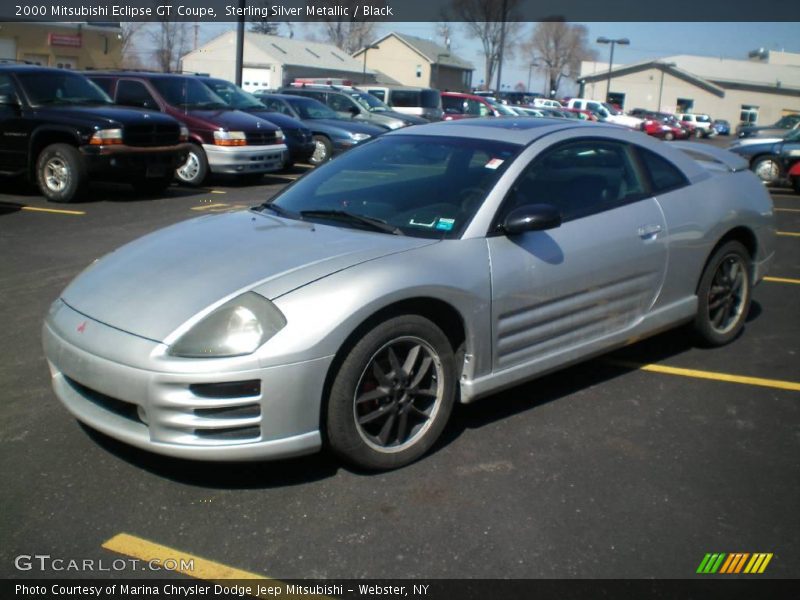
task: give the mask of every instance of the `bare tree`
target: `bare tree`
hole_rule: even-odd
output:
[[[552,94],[557,92],[563,78],[576,78],[579,72],[581,62],[585,60],[595,60],[596,52],[588,46],[588,29],[582,25],[555,21],[538,23],[534,29],[531,40],[523,46],[525,53],[532,64],[538,65],[537,69],[545,74],[548,84],[548,93]]]
[[[512,54],[512,49],[519,34],[521,23],[514,21],[516,10],[522,0],[451,0],[451,6],[455,16],[455,20],[463,22],[469,36],[481,41],[485,63],[485,75],[484,80],[486,87],[491,87],[491,83],[500,61],[500,57],[510,58]]]
[[[374,40],[377,36],[377,24],[374,20],[368,21],[359,21],[354,18],[356,6],[363,4],[357,0],[323,0],[322,3],[334,7],[341,7],[347,9],[348,18],[344,20],[340,17],[324,17],[320,19],[322,26],[321,41],[333,44],[348,54],[352,54]]]
[[[121,63],[122,68],[140,68],[141,62],[137,54],[136,39],[137,35],[145,24],[144,22],[121,22],[119,34],[120,45]]]
[[[267,17],[263,17],[250,22],[249,31],[255,33],[271,35],[279,35],[280,22],[271,20]],[[268,11],[270,3],[266,0],[262,0],[259,2],[250,2],[250,6],[256,6]]]
[[[180,70],[180,61],[182,56],[187,53],[190,48],[190,25],[186,22],[173,22],[164,20],[155,23],[149,33],[154,48],[153,56],[158,67],[162,72],[174,72]]]

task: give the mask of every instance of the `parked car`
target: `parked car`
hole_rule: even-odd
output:
[[[1,64],[0,69],[0,173],[24,176],[36,184],[47,199],[54,202],[68,202],[78,199],[91,180],[103,180],[132,183],[137,190],[152,193],[162,190],[171,183],[173,170],[186,159],[188,132],[176,119],[148,111],[126,109],[114,106],[110,98],[97,86],[80,74],[67,71],[20,64]]]
[[[457,92],[441,92],[441,99],[442,105],[444,112],[444,120],[448,121],[467,118],[493,116],[513,116],[514,112],[509,108],[499,103],[491,97]]]
[[[439,91],[431,88],[417,87],[365,85],[360,88],[376,97],[397,112],[421,117],[429,121],[440,121],[442,117],[442,105]]]
[[[758,126],[748,123],[740,123],[737,127],[736,133],[738,137],[742,138],[758,136],[766,137],[779,136],[783,135],[786,131],[796,127],[800,124],[800,113],[785,115],[773,124],[764,126]]]
[[[596,122],[599,121],[597,115],[587,110],[568,108],[564,108],[560,110],[564,111],[562,112],[572,113],[576,115],[578,119],[586,121]]]
[[[523,106],[514,105],[509,107],[520,116],[538,117],[540,118],[545,116],[541,110]]]
[[[765,138],[759,143],[762,138],[749,138],[742,140],[738,140],[730,146],[729,150],[745,158],[748,162],[750,167],[763,182],[770,185],[785,183],[791,183],[789,174],[791,170],[800,159],[800,128],[795,128],[781,138]]]
[[[726,120],[722,119],[715,119],[712,123],[712,127],[716,130],[717,134],[726,136],[730,135],[731,129],[730,123]]]
[[[424,118],[398,112],[393,110],[374,96],[358,88],[353,87],[311,84],[300,84],[282,88],[280,93],[312,98],[321,102],[339,114],[340,118],[349,118],[366,122],[390,130],[412,125],[424,124],[429,122]]]
[[[673,114],[654,111],[640,111],[637,116],[644,119],[644,130],[647,134],[667,141],[676,140],[682,140],[691,137],[691,132],[689,128],[682,125]]]
[[[557,100],[545,98],[534,98],[533,103],[533,108],[561,108],[564,106]]]
[[[568,103],[568,108],[583,110],[587,110],[597,115],[598,119],[604,122],[620,125],[633,129],[637,129],[641,130],[643,125],[643,120],[633,116],[625,115],[609,104],[598,101],[581,98],[571,98]]]
[[[277,127],[259,118],[234,109],[194,76],[130,71],[112,72],[92,72],[87,73],[88,77],[102,88],[120,105],[161,111],[181,121],[189,129],[190,147],[187,160],[174,172],[181,183],[196,186],[202,184],[209,173],[226,174],[258,179],[265,173],[277,171],[283,167],[287,150],[282,131]]]
[[[693,131],[694,137],[699,138],[707,138],[716,135],[716,129],[712,128],[712,120],[709,116],[704,114],[684,113],[676,113],[676,118],[683,123],[689,124],[694,128]]]
[[[798,161],[793,164],[788,173],[790,182],[796,194],[800,194],[800,161]]]
[[[269,94],[261,94],[257,96],[269,111],[297,119],[311,130],[315,149],[308,162],[314,165],[318,165],[328,161],[335,156],[360,144],[381,135],[387,131],[385,128],[372,125],[363,121],[341,118],[338,114],[317,100],[293,95]]]
[[[271,123],[282,131],[288,151],[285,156],[284,167],[289,168],[296,162],[306,162],[310,160],[314,152],[315,148],[312,131],[295,118],[276,112],[272,112],[259,100],[253,95],[243,90],[234,84],[225,80],[203,76],[197,78],[201,81],[233,108],[248,113]]]
[[[362,469],[392,469],[423,456],[442,434],[455,401],[470,402],[559,368],[689,321],[702,344],[717,346],[734,340],[746,325],[753,287],[765,276],[775,251],[774,218],[769,194],[740,158],[721,149],[682,142],[666,144],[620,127],[545,119],[473,119],[388,133],[309,173],[259,208],[190,220],[150,234],[101,258],[74,280],[53,304],[44,322],[43,341],[55,394],[76,418],[111,437],[155,453],[201,460],[263,460],[305,454],[325,446]],[[694,160],[689,153],[713,157],[713,163]],[[199,247],[203,247],[203,269],[196,268]]]

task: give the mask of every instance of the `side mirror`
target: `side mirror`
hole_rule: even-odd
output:
[[[561,214],[554,206],[547,204],[529,204],[517,208],[511,211],[500,225],[499,229],[507,235],[514,235],[532,231],[541,231],[555,228],[561,226]]]
[[[347,111],[354,117],[360,115],[360,111],[357,107],[353,106]]]

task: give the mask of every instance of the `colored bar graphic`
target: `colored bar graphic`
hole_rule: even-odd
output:
[[[696,573],[701,574],[762,574],[774,555],[770,553],[707,553],[704,557],[697,569]]]

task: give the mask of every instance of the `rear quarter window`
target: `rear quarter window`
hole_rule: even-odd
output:
[[[663,193],[677,189],[688,185],[688,181],[682,172],[670,162],[652,151],[642,148],[638,148],[639,154],[642,162],[650,178],[654,194]]]

